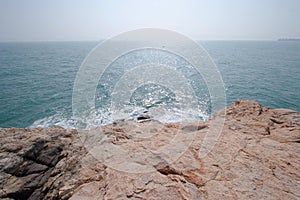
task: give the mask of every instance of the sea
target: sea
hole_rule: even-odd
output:
[[[143,51],[135,52],[114,62],[100,80],[95,93],[95,117],[89,122],[88,128],[111,123],[122,118],[136,120],[138,116],[148,115],[154,119],[166,123],[181,121],[207,120],[212,113],[211,106],[211,98],[203,77],[181,58],[166,55],[165,51],[151,50],[151,52]],[[11,127],[46,127],[61,126],[65,128],[77,128],[78,119],[74,118],[72,110],[72,98],[75,78],[81,65],[86,57],[101,41],[76,42],[14,42],[0,43],[0,127],[4,128]],[[286,108],[300,112],[300,41],[199,41],[198,43],[206,50],[217,67],[223,81],[226,95],[226,105],[230,105],[235,101],[245,99],[256,100],[263,106],[271,108]],[[155,59],[163,59],[174,60],[179,73],[183,73],[194,90],[198,104],[198,110],[184,106],[180,106],[176,94],[168,88],[158,84],[148,83],[139,87],[132,93],[125,111],[111,108],[111,94],[114,84],[123,76],[124,68],[139,60],[150,60],[149,56]],[[122,111],[122,115],[114,115]]]

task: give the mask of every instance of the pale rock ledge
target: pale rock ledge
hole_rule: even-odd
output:
[[[89,131],[80,131],[86,138],[80,138],[77,130],[68,130],[58,127],[46,129],[41,128],[27,129],[8,128],[0,130],[0,199],[129,199],[218,199],[300,199],[300,114],[294,111],[285,109],[272,109],[264,108],[254,101],[238,101],[226,108],[226,118],[222,133],[212,151],[204,158],[200,160],[198,152],[206,133],[210,129],[209,122],[201,123],[185,123],[163,124],[153,121],[141,123],[130,121],[121,121]],[[136,160],[140,165],[152,165],[152,171],[141,173],[132,173],[115,169],[105,162],[100,162],[87,151],[92,146],[105,144],[130,149],[130,152],[151,153],[162,146],[175,136],[178,131],[188,134],[194,132],[193,141],[182,155],[172,163],[168,162],[158,155],[147,157],[142,161]],[[225,114],[225,109],[215,114],[210,121]],[[122,160],[122,156],[114,158]]]

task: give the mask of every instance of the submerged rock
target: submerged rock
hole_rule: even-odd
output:
[[[40,128],[30,129],[0,129],[0,198],[7,199],[173,199],[300,199],[300,114],[292,110],[263,108],[256,101],[239,101],[214,115],[211,120],[215,120],[226,113],[225,123],[221,134],[211,152],[205,157],[200,160],[199,151],[208,130],[212,128],[209,121],[205,122],[163,124],[153,121],[142,123],[131,121],[121,121],[88,131],[68,130],[59,127],[44,129]],[[180,149],[169,146],[174,140],[187,148],[180,152],[180,156],[173,158]]]

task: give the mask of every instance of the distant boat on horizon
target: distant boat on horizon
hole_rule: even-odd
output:
[[[280,38],[276,41],[300,41],[300,38]]]

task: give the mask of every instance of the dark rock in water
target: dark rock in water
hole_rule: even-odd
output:
[[[151,120],[146,123],[137,123],[133,121],[120,121],[88,131],[80,131],[84,136],[84,143],[90,142],[98,147],[110,147],[99,152],[101,156],[106,150],[111,161],[115,148],[117,156],[114,164],[131,159],[131,166],[150,166],[151,171],[145,173],[134,171],[130,173],[126,171],[129,165],[123,164],[124,170],[115,169],[107,160],[101,161],[94,158],[86,149],[78,134],[80,130],[66,130],[58,127],[52,128],[18,129],[14,128],[0,129],[0,199],[48,199],[52,200],[61,199],[144,199],[278,199],[300,199],[300,114],[294,111],[283,109],[272,109],[264,108],[254,101],[239,101],[225,109],[218,112],[207,122],[198,122],[163,124],[153,121],[146,115],[138,116],[138,121]],[[203,160],[199,156],[199,151],[208,131],[213,128],[211,124],[226,112],[225,123],[218,141],[210,153]],[[170,145],[170,150],[167,155],[158,152],[164,147],[171,143],[174,139],[182,138],[181,145],[188,144],[188,148],[173,162],[168,161],[172,158],[172,153],[178,151]],[[186,138],[191,133],[195,136],[190,144]]]
[[[142,114],[144,115],[141,115],[137,117],[137,121],[140,122],[150,121],[151,119],[152,118],[148,115],[146,114]]]

